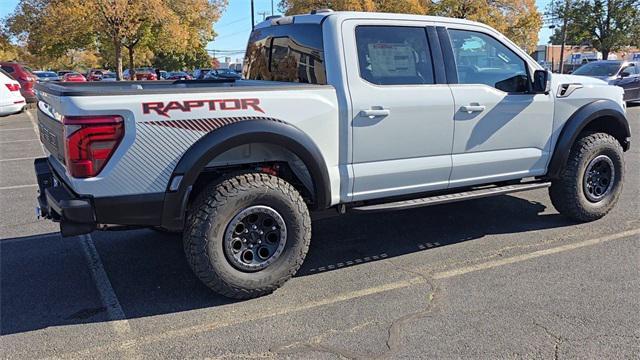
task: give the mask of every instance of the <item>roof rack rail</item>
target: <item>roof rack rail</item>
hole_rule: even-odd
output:
[[[332,9],[328,8],[321,8],[323,9],[319,9],[313,10],[309,13],[313,15],[316,14],[328,13],[335,12]]]

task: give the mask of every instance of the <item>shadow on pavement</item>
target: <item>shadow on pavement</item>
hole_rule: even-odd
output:
[[[480,238],[489,234],[515,233],[573,225],[558,214],[540,215],[546,208],[543,204],[511,196],[491,198],[402,211],[371,214],[356,214],[314,221],[312,244],[305,262],[297,276],[307,276],[365,262],[389,258]],[[1,272],[0,329],[2,335],[30,331],[48,327],[108,320],[98,292],[89,272],[79,238],[60,239],[55,233],[50,236],[0,240]],[[128,319],[224,305],[235,302],[212,293],[193,275],[183,255],[182,243],[179,235],[159,233],[149,229],[123,232],[94,232],[92,236],[112,286]]]

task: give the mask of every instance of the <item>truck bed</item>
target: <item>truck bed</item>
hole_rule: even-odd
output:
[[[325,86],[301,83],[253,80],[180,80],[172,81],[162,80],[160,81],[132,81],[110,82],[58,82],[36,83],[35,90],[57,96],[99,96],[122,95],[164,94],[179,93],[200,93],[212,91],[218,92],[231,91],[277,90],[294,89]]]

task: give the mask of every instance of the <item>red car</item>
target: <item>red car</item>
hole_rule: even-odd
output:
[[[101,81],[103,77],[103,73],[108,72],[107,70],[99,69],[90,69],[87,73],[86,77],[87,81]]]
[[[26,66],[19,63],[13,62],[0,62],[0,68],[7,73],[17,81],[19,82],[20,86],[20,93],[26,100],[29,103],[35,102],[36,98],[33,87],[36,82],[36,76],[32,72],[30,68]]]
[[[150,68],[139,68],[135,69],[135,80],[137,81],[154,80],[158,80],[154,69]],[[132,80],[131,77],[131,73],[129,69],[125,69],[123,73],[123,78],[126,80]]]
[[[62,79],[63,82],[85,82],[87,81],[85,77],[81,74],[77,73],[68,73],[64,75]]]

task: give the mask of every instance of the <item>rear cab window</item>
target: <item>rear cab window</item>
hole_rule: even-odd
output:
[[[265,80],[317,84],[327,84],[322,36],[322,29],[320,24],[293,24],[274,25],[268,27],[255,29],[251,34],[247,48],[243,70],[244,79]]]

